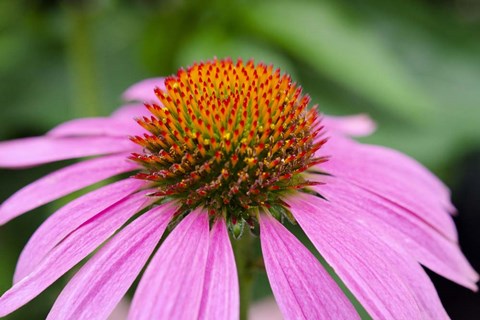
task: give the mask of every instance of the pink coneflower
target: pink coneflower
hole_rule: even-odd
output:
[[[240,301],[247,302],[242,274],[251,267],[247,262],[252,239],[259,234],[264,266],[280,310],[286,319],[354,319],[359,317],[351,302],[315,256],[283,225],[298,224],[328,264],[370,315],[376,319],[444,319],[448,317],[433,286],[421,265],[461,285],[476,290],[477,274],[470,266],[458,247],[456,230],[449,214],[453,212],[448,189],[434,176],[417,162],[394,150],[353,141],[348,136],[368,134],[373,129],[368,117],[332,118],[319,116],[315,107],[308,108],[309,98],[289,76],[262,64],[216,60],[194,65],[168,78],[147,80],[132,87],[124,94],[128,101],[145,101],[145,106],[127,105],[108,118],[77,119],[58,126],[43,136],[0,143],[0,167],[19,168],[61,160],[96,156],[57,171],[19,190],[0,207],[0,224],[4,223],[30,210],[102,180],[127,173],[129,177],[91,191],[64,206],[43,223],[31,238],[19,258],[13,285],[0,299],[0,316],[5,316],[30,301],[87,256],[93,254],[66,286],[50,311],[48,319],[105,319],[126,293],[160,243],[138,284],[129,313],[129,319],[239,319]]]

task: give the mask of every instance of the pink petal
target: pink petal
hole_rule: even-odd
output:
[[[412,260],[377,223],[366,216],[359,216],[347,210],[341,211],[331,206],[328,201],[309,195],[299,195],[288,199],[295,218],[317,249],[331,266],[358,300],[374,319],[448,319],[433,285],[419,264]]]
[[[147,197],[145,196],[147,192],[140,192],[114,205],[86,222],[73,232],[60,243],[36,266],[34,270],[11,288],[0,297],[0,317],[7,315],[25,304],[34,298],[94,250],[108,238],[129,219],[146,205]]]
[[[202,300],[198,319],[239,319],[239,290],[236,266],[234,257],[226,225],[224,219],[218,219],[215,223],[211,232],[206,271],[203,289]]]
[[[138,167],[135,163],[127,161],[127,154],[108,156],[80,162],[64,168],[50,174],[26,186],[15,193],[0,206],[0,225],[4,224],[16,217],[22,214],[45,204],[95,183],[119,174],[134,170]]]
[[[269,297],[259,301],[255,301],[249,309],[249,319],[252,320],[283,320],[284,318],[276,302],[273,297]]]
[[[164,78],[150,78],[137,83],[133,85],[126,90],[123,95],[123,99],[126,101],[131,101],[152,102],[157,102],[159,101],[154,92],[154,88],[158,87],[165,91]]]
[[[209,232],[208,215],[204,212],[197,210],[188,214],[167,238],[153,258],[146,270],[140,282],[134,297],[128,318],[133,320],[150,319],[196,319],[198,315],[203,289],[209,242]]]
[[[447,240],[430,227],[414,218],[408,212],[389,202],[354,185],[350,185],[338,178],[333,178],[328,180],[326,184],[314,189],[328,199],[330,204],[339,212],[349,210],[359,217],[365,217],[377,221],[387,233],[419,262],[441,275],[455,282],[473,290],[478,289],[475,284],[478,280],[478,275],[465,258],[457,245]]]
[[[133,104],[131,105],[127,105],[123,106],[118,109],[111,115],[113,118],[117,118],[123,121],[132,121],[135,119],[141,118],[145,116],[147,117],[151,117],[152,115],[144,105],[139,105]]]
[[[125,320],[128,314],[128,313],[130,306],[130,301],[125,296],[117,305],[109,316],[107,320]]]
[[[50,319],[106,319],[124,295],[140,272],[154,250],[176,209],[172,202],[155,208],[147,212],[126,227],[103,247],[93,258],[89,260],[68,284],[57,299],[47,318]]]
[[[134,143],[127,139],[123,138],[98,137],[94,138],[88,137],[64,138],[36,137],[0,142],[0,167],[13,168],[19,168],[38,165],[56,161],[98,155],[134,151],[139,148]]]
[[[368,115],[364,114],[359,114],[357,115],[336,117],[334,116],[323,116],[322,123],[328,132],[333,132],[343,134],[350,136],[367,136],[373,133],[376,129],[376,124]]]
[[[132,119],[129,121],[112,118],[80,118],[82,119],[77,119],[66,122],[54,128],[47,133],[48,136],[55,137],[64,137],[87,136],[105,136],[126,138],[135,135],[141,134],[145,131]]]
[[[405,174],[410,175],[420,183],[427,185],[442,195],[450,195],[448,187],[426,168],[414,159],[396,150],[381,146],[376,145],[362,144],[350,139],[345,138],[338,136],[334,136],[324,147],[326,149],[320,149],[329,152],[330,150],[334,153],[339,153],[339,156],[344,156],[350,159],[355,159],[359,161],[359,156],[364,161],[372,162],[389,169],[396,169],[401,171]],[[350,155],[350,150],[354,150],[355,154]]]
[[[447,213],[448,191],[437,178],[433,177],[430,173],[413,160],[401,154],[389,149],[376,146],[363,145],[334,136],[325,146],[324,153],[332,156],[331,160],[321,165],[321,169],[335,176],[341,177],[402,207],[409,211],[419,219],[424,221],[453,241],[457,241],[457,232],[451,216]]]
[[[268,277],[274,294],[281,311],[286,319],[359,319],[358,314],[345,295],[335,282],[317,260],[286,228],[273,218],[263,213],[260,217],[260,236],[263,256]]]
[[[127,179],[106,186],[91,192],[72,201],[60,209],[48,218],[36,231],[32,236],[23,250],[19,258],[14,278],[15,283],[19,281],[30,273],[44,258],[49,252],[74,230],[99,213],[117,203],[143,186],[146,182],[133,179]]]

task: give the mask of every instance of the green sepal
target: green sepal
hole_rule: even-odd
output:
[[[238,240],[243,234],[245,227],[245,220],[241,219],[238,219],[235,224],[231,221],[229,221],[229,228],[234,238],[234,239]]]

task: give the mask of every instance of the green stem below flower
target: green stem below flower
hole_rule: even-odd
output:
[[[252,293],[252,288],[254,277],[254,273],[252,261],[253,242],[254,238],[247,229],[239,240],[232,239],[232,244],[235,256],[239,282],[240,296],[240,320],[244,320],[248,319],[248,314]]]

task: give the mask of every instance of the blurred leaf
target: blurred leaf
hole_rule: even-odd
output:
[[[12,32],[8,33],[6,32],[1,34],[0,35],[0,70],[1,74],[5,74],[6,72],[10,72],[16,67],[18,67],[17,63],[20,57],[24,58],[28,51],[27,49],[28,45],[26,42],[18,32]]]
[[[22,14],[23,9],[22,6],[21,1],[9,1],[3,0],[5,1],[0,1],[0,31],[12,24],[12,22],[16,19],[18,19],[18,16]]]
[[[141,49],[140,40],[142,32],[143,24],[137,21],[144,19],[144,16],[141,11],[131,7],[117,7],[99,12],[92,21],[91,34],[94,51],[94,58],[96,62],[96,75],[101,88],[101,99],[102,104],[101,109],[102,115],[107,115],[116,109],[121,103],[121,95],[125,89],[134,83],[151,76],[158,76],[158,74],[151,74],[145,67],[141,55]]]
[[[354,3],[354,10],[369,27],[371,33],[380,34],[385,47],[391,48],[402,62],[407,73],[415,79],[420,90],[435,98],[435,109],[428,113],[428,120],[413,126],[406,127],[392,119],[377,118],[380,124],[378,133],[368,139],[369,141],[390,146],[410,154],[431,168],[442,168],[469,150],[480,147],[480,89],[480,54],[479,29],[469,27],[459,20],[452,11],[444,12],[441,7],[428,5],[414,1],[387,3],[377,0],[366,0]]]
[[[303,1],[291,2],[269,2],[256,3],[255,10],[245,10],[243,14],[251,30],[256,31],[275,41],[290,53],[306,61],[319,72],[324,73],[336,81],[395,114],[410,120],[429,120],[423,118],[433,110],[433,104],[429,97],[417,87],[415,80],[404,71],[401,64],[389,50],[385,48],[377,37],[351,18],[340,11],[333,4],[325,2],[320,3]]]
[[[282,72],[287,72],[295,78],[295,70],[291,63],[283,56],[279,53],[250,39],[241,38],[232,33],[228,33],[218,26],[207,26],[200,29],[190,37],[180,49],[176,59],[177,67],[191,65],[192,63],[212,59],[216,57],[220,59],[222,58],[229,57],[233,59],[241,58],[245,61],[254,58],[256,63],[261,62],[268,64],[272,64],[276,67],[281,68]]]

